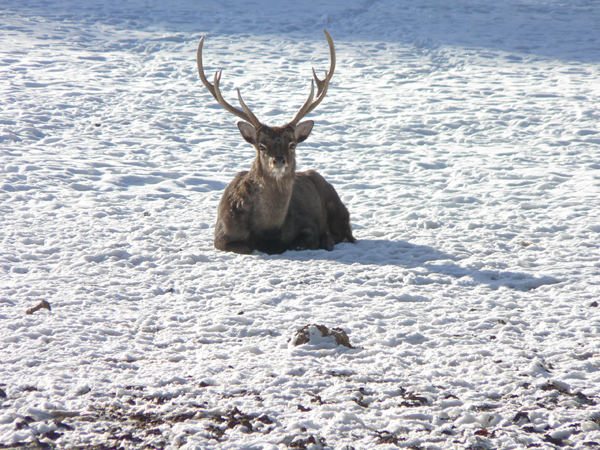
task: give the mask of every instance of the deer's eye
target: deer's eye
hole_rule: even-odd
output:
[[[267,151],[267,146],[265,144],[261,143],[259,143],[259,146],[258,144],[260,150],[263,151]]]
[[[297,145],[295,142],[290,142],[289,145],[289,149],[291,150],[295,150],[295,149]]]

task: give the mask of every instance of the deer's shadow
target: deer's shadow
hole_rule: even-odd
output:
[[[411,269],[419,267],[426,269],[427,273],[445,275],[456,279],[465,278],[465,284],[484,284],[493,289],[504,287],[522,291],[528,291],[544,285],[559,283],[561,280],[548,276],[535,276],[527,273],[497,270],[483,270],[470,266],[460,264],[460,258],[425,245],[412,244],[405,241],[397,241],[370,239],[362,239],[353,244],[345,243],[336,245],[335,249],[330,252],[324,250],[312,251],[290,251],[271,257],[275,258],[305,261],[318,260],[328,260],[346,264],[356,264],[386,266],[395,266],[407,269]]]

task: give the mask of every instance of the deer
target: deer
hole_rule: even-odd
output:
[[[324,30],[330,52],[330,68],[323,79],[319,79],[314,69],[309,96],[292,120],[283,126],[269,126],[261,122],[245,103],[238,88],[237,95],[241,109],[233,106],[224,99],[220,89],[222,70],[215,72],[213,83],[209,82],[204,72],[202,53],[205,36],[199,42],[197,53],[197,64],[200,79],[217,103],[230,113],[242,119],[236,124],[243,139],[254,147],[256,154],[249,170],[238,173],[225,189],[219,202],[217,219],[214,232],[215,249],[243,254],[249,254],[256,250],[268,254],[278,254],[290,250],[320,249],[333,250],[334,245],[341,242],[355,242],[351,229],[349,213],[333,186],[314,170],[297,172],[295,154],[297,145],[307,139],[313,129],[314,121],[310,120],[300,121],[318,106],[326,95],[336,64],[334,43],[328,32]],[[314,91],[315,82],[317,86],[316,98]]]

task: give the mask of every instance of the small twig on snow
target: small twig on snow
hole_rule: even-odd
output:
[[[26,311],[26,314],[30,315],[36,312],[41,309],[46,309],[51,312],[51,308],[50,305],[46,300],[42,300],[39,304],[34,307],[30,308]]]

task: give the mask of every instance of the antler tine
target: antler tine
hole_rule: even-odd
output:
[[[239,88],[237,89],[238,99],[238,100],[244,111],[247,114],[250,121],[257,129],[260,126],[260,122],[257,118],[251,111],[245,103],[242,98]]]
[[[313,76],[317,84],[317,97],[320,95],[325,85],[325,81],[327,77],[327,71],[325,74],[325,78],[324,80],[320,80],[317,75],[315,71],[314,67],[312,68]]]
[[[309,95],[307,99],[294,118],[290,123],[294,124],[294,125],[303,117],[308,113],[308,110],[314,99],[314,80],[311,80],[311,87]]]
[[[319,79],[313,67],[313,73],[314,81],[311,80],[311,91],[308,98],[290,123],[291,124],[295,125],[304,117],[317,107],[325,96],[329,87],[329,83],[334,73],[336,62],[335,50],[333,41],[327,30],[323,30],[329,45],[330,55],[330,69],[323,80]],[[314,100],[314,82],[316,82],[317,86],[317,98]]]
[[[238,88],[238,98],[243,109],[242,111],[228,103],[223,97],[219,88],[219,84],[222,73],[222,69],[215,73],[214,80],[214,84],[211,84],[206,77],[204,71],[202,60],[202,50],[205,37],[204,35],[199,42],[197,53],[197,63],[200,80],[221,106],[231,113],[252,124],[256,128],[260,128],[260,122],[243,101]]]
[[[202,60],[202,50],[205,37],[206,36],[202,36],[198,46],[197,53],[197,63],[199,76],[201,80],[204,85],[215,98],[216,99],[214,88],[207,79],[205,75]]]

